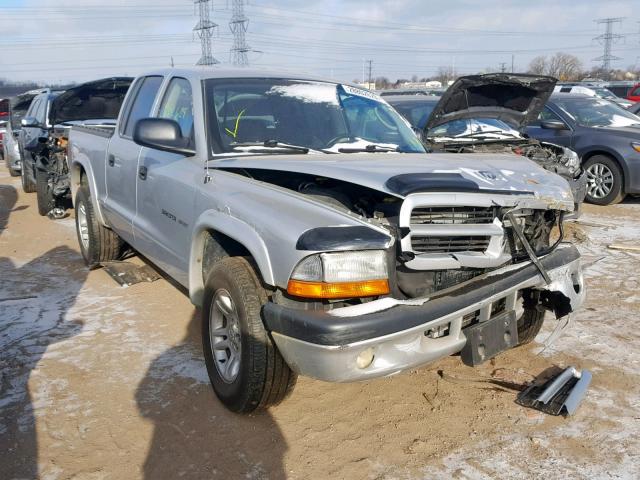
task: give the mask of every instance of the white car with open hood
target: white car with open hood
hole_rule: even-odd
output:
[[[202,308],[204,355],[212,385],[221,402],[234,411],[247,412],[280,402],[292,390],[297,373],[339,383],[394,374],[458,352],[465,363],[475,366],[510,348],[534,339],[548,310],[559,319],[582,305],[585,291],[578,250],[562,240],[562,218],[575,207],[568,181],[515,154],[466,154],[428,153],[405,121],[381,97],[355,86],[299,76],[242,69],[172,69],[149,73],[134,80],[114,127],[73,126],[69,140],[69,162],[80,248],[89,267],[118,258],[128,244],[189,290],[191,301]]]

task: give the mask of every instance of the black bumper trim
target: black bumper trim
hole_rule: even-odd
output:
[[[434,297],[421,306],[411,306],[399,305],[387,310],[359,316],[342,318],[333,316],[325,312],[311,311],[290,308],[273,303],[267,303],[263,308],[263,318],[268,330],[304,341],[321,345],[341,346],[403,331],[446,316],[536,277],[539,273],[535,265],[529,264],[519,269],[470,281],[460,288],[440,297]],[[545,269],[550,270],[560,267],[580,258],[578,250],[573,246],[566,248],[559,248],[540,260]]]

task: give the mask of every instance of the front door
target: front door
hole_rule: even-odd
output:
[[[546,106],[545,106],[535,122],[526,127],[526,131],[530,136],[536,139],[554,144],[571,148],[573,136],[573,132],[564,120],[558,115]],[[550,120],[560,121],[566,125],[568,129],[562,130],[542,128],[541,121]]]
[[[204,174],[203,165],[198,165],[196,160],[182,155],[147,148],[143,148],[140,156],[137,181],[137,213],[134,223],[134,231],[138,248],[142,252],[183,285],[187,284],[188,267],[191,233],[195,219],[196,182],[202,182]],[[166,89],[159,107],[157,117],[175,120],[180,125],[183,137],[188,138],[195,145],[192,92],[191,86],[188,80],[177,77],[171,80]]]
[[[133,222],[136,212],[136,190],[138,162],[141,151],[141,147],[134,143],[132,139],[134,126],[137,120],[150,116],[158,92],[162,83],[163,77],[159,76],[149,76],[137,82],[132,93],[132,100],[125,105],[117,130],[111,139],[105,161],[106,195],[104,202],[104,212],[109,222],[113,227],[127,242],[135,244],[133,233]]]

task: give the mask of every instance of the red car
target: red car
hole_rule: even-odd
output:
[[[636,102],[640,102],[640,83],[634,85],[629,91],[627,95],[627,99]]]

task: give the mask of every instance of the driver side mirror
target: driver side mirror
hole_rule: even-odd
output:
[[[554,130],[569,130],[569,129],[565,123],[559,120],[542,120],[540,126],[541,124],[541,128],[545,129]]]
[[[190,145],[190,139],[182,136],[182,132],[178,123],[174,120],[161,118],[145,118],[138,121],[134,127],[133,140],[136,144],[153,149],[190,156],[194,156],[196,152]]]
[[[21,126],[24,127],[30,128],[31,127],[39,127],[41,126],[39,121],[34,117],[25,117],[21,119]]]

